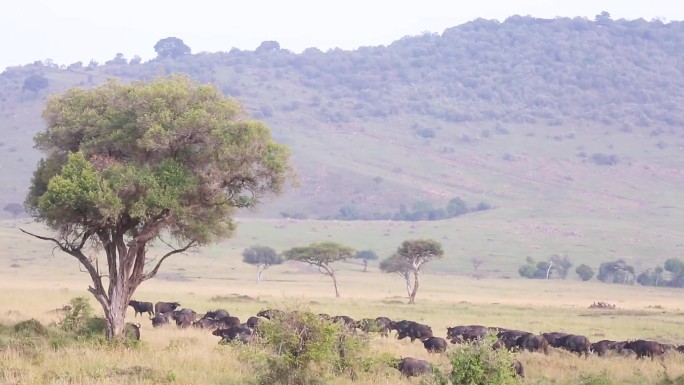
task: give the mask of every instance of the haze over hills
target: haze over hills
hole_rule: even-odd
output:
[[[0,167],[0,205],[22,202],[39,155],[32,147],[32,136],[44,126],[40,116],[46,95],[77,86],[89,87],[113,78],[128,81],[180,72],[217,86],[226,94],[240,99],[253,117],[269,122],[276,139],[292,148],[301,186],[245,216],[272,218],[403,219],[427,219],[444,213],[450,200],[460,197],[468,210],[493,208],[484,213],[466,215],[499,220],[536,220],[540,223],[564,223],[568,233],[581,233],[582,225],[627,227],[635,237],[645,228],[668,231],[667,240],[654,253],[676,251],[684,212],[684,110],[684,23],[636,20],[613,20],[606,13],[595,20],[560,18],[551,20],[514,16],[502,22],[479,19],[435,34],[404,37],[387,46],[363,47],[353,51],[309,49],[299,55],[283,49],[274,41],[263,42],[256,50],[187,54],[144,62],[129,61],[121,54],[104,64],[75,63],[65,66],[41,62],[10,68],[0,75]]]

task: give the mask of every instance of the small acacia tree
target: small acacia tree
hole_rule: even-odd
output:
[[[361,250],[356,253],[355,258],[357,259],[361,259],[363,263],[364,267],[363,272],[367,272],[367,268],[369,260],[377,260],[378,258],[377,254],[374,251],[370,250]]]
[[[197,84],[182,75],[150,81],[124,84],[113,81],[91,90],[73,89],[60,96],[49,97],[43,114],[48,128],[35,137],[36,147],[45,154],[34,173],[25,205],[32,216],[56,232],[54,236],[32,236],[53,242],[61,250],[77,259],[89,274],[93,284],[88,289],[102,306],[107,323],[108,339],[123,337],[125,310],[137,287],[144,281],[154,277],[165,260],[194,246],[206,244],[231,236],[235,228],[232,216],[237,208],[257,206],[261,197],[279,192],[290,175],[289,150],[273,141],[269,129],[260,122],[247,119],[239,103],[225,97],[211,86]],[[147,257],[151,242],[158,238],[171,247],[156,257]],[[87,249],[101,252],[86,253]]]
[[[419,276],[422,272],[424,265],[435,258],[441,258],[443,255],[443,250],[441,244],[436,241],[428,239],[422,240],[405,240],[391,259],[391,263],[399,270],[391,271],[383,269],[383,271],[390,272],[395,272],[405,277],[407,287],[409,303],[415,303],[415,299],[419,286]],[[404,267],[408,267],[408,272],[401,272]]]
[[[256,266],[257,270],[257,283],[258,285],[261,281],[265,270],[274,265],[281,264],[283,263],[283,258],[277,254],[275,250],[269,247],[263,246],[252,246],[252,247],[245,249],[242,254],[243,258],[243,262]]]
[[[405,259],[396,254],[381,261],[379,266],[381,271],[388,273],[396,273],[404,279],[406,285],[407,295],[410,300],[411,293],[413,289],[413,285],[411,271],[411,267]]]
[[[340,297],[335,271],[332,264],[339,261],[349,260],[354,257],[354,249],[332,242],[325,242],[323,243],[315,243],[305,247],[297,247],[287,250],[282,254],[289,260],[303,262],[317,267],[320,273],[331,277],[335,290],[336,298]]]
[[[581,279],[583,281],[587,281],[591,279],[594,275],[595,274],[592,268],[586,264],[582,264],[577,267],[575,271]]]

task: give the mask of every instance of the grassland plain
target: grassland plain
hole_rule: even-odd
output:
[[[436,335],[445,336],[445,327],[463,324],[480,324],[521,329],[534,332],[561,331],[587,335],[590,340],[644,338],[675,344],[684,343],[684,306],[680,289],[614,285],[573,280],[549,280],[498,279],[496,273],[480,280],[464,275],[438,273],[435,269],[425,274],[415,306],[406,304],[405,290],[399,277],[381,273],[374,268],[363,274],[361,264],[349,263],[339,265],[339,280],[342,298],[336,300],[330,280],[303,265],[287,264],[267,269],[265,282],[256,285],[254,268],[241,262],[239,255],[242,247],[260,241],[271,240],[270,244],[285,245],[329,238],[320,234],[337,234],[332,240],[344,241],[353,238],[353,234],[344,234],[344,229],[360,226],[355,235],[374,231],[370,223],[268,221],[266,225],[248,221],[234,240],[169,260],[157,279],[144,283],[135,295],[135,299],[151,301],[175,300],[200,312],[223,307],[244,319],[266,307],[305,306],[315,312],[350,315],[355,318],[386,316],[395,319],[411,319],[431,325]],[[47,342],[29,349],[1,349],[0,380],[9,384],[146,384],[169,383],[192,384],[241,384],[253,377],[254,368],[244,360],[246,352],[238,347],[217,345],[218,338],[200,330],[179,330],[174,327],[154,329],[148,319],[134,318],[130,308],[127,320],[141,323],[143,345],[136,349],[113,349],[95,345],[79,344],[56,348]],[[18,232],[11,222],[5,222],[1,232],[0,277],[0,323],[6,326],[32,317],[46,323],[58,321],[59,313],[52,311],[77,296],[87,296],[88,276],[80,272],[74,259],[51,249],[52,245],[36,241]],[[670,354],[663,362],[617,357],[580,359],[566,352],[553,350],[549,356],[532,353],[517,353],[527,370],[527,383],[540,384],[606,383],[611,384],[654,384],[661,380],[665,369],[672,378],[684,374],[684,355]],[[429,359],[437,365],[447,365],[444,357],[428,355],[420,344],[377,337],[370,340],[373,352]],[[415,382],[400,379],[396,371],[389,370],[362,375],[355,384],[390,384]],[[387,250],[393,249],[415,224],[394,224],[402,229],[390,228]],[[593,301],[604,301],[618,305],[616,310],[596,310],[587,308]],[[462,257],[446,248],[448,264]],[[19,223],[22,227],[41,231],[35,224]],[[313,226],[320,228],[314,235],[304,236]],[[350,380],[340,379],[334,383],[347,384]]]

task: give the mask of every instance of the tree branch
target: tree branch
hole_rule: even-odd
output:
[[[172,255],[184,252],[198,243],[194,239],[182,248],[173,250],[164,255],[150,272],[142,275],[142,281],[144,281],[154,277],[158,271],[161,265],[165,259]]]

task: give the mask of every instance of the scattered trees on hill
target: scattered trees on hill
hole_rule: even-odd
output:
[[[372,260],[376,260],[378,259],[378,255],[372,250],[361,250],[356,253],[355,258],[357,259],[361,259],[363,263],[364,267],[363,272],[367,272],[367,270],[368,262]]]
[[[550,279],[554,274],[563,279],[567,277],[568,270],[572,267],[572,263],[567,256],[553,255],[546,261],[535,262],[531,257],[527,257],[526,261],[526,265],[521,266],[518,271],[521,277],[537,279]]]
[[[258,285],[261,281],[265,270],[274,265],[283,264],[283,258],[277,254],[275,250],[269,247],[263,246],[252,246],[252,247],[245,249],[242,254],[243,258],[243,262],[256,266],[257,270],[257,276],[256,281]]]
[[[50,85],[48,79],[43,76],[39,74],[34,74],[27,77],[24,81],[22,89],[24,91],[30,91],[36,94],[41,90],[46,88]]]
[[[475,206],[469,207],[463,199],[457,197],[450,200],[445,208],[434,208],[432,203],[424,201],[416,201],[409,209],[406,205],[401,204],[398,211],[394,213],[377,213],[369,214],[361,212],[356,206],[347,204],[340,207],[338,215],[331,218],[322,218],[325,219],[350,220],[385,220],[408,221],[432,221],[452,218],[472,212],[483,211],[491,209],[491,205],[485,202],[481,202]]]
[[[89,90],[72,89],[62,95],[49,98],[43,114],[48,127],[35,136],[36,147],[45,155],[35,170],[25,204],[28,212],[55,232],[55,236],[41,236],[22,231],[43,240],[51,241],[61,250],[77,259],[90,276],[92,284],[88,289],[102,306],[107,323],[107,338],[123,338],[125,313],[130,300],[141,283],[155,276],[164,261],[195,246],[207,244],[231,236],[237,226],[232,219],[237,209],[257,206],[263,196],[279,193],[291,174],[288,149],[274,142],[269,129],[263,123],[247,119],[237,101],[225,98],[211,86],[198,84],[183,76],[173,76],[149,82],[120,83],[113,81]],[[150,242],[161,237],[171,249],[149,259]],[[107,256],[104,263],[90,253],[88,249],[97,249]]]
[[[155,45],[154,48],[158,58],[169,58],[174,59],[184,55],[188,55],[191,54],[191,48],[184,43],[182,39],[174,37],[168,37],[158,41]]]
[[[443,249],[439,242],[429,239],[421,239],[417,240],[408,240],[403,242],[394,255],[382,261],[380,267],[383,272],[392,273],[397,273],[405,279],[408,297],[410,304],[415,303],[415,299],[419,286],[419,277],[423,269],[424,265],[434,259],[440,259],[443,255]]]
[[[635,272],[634,267],[629,265],[623,259],[617,259],[619,260],[601,263],[599,267],[599,272],[597,276],[597,279],[605,283],[619,283],[626,284],[635,282]]]
[[[352,248],[331,242],[326,242],[322,243],[314,243],[305,247],[296,247],[288,250],[283,253],[284,257],[289,260],[303,262],[317,267],[320,273],[328,276],[332,279],[335,290],[336,298],[340,297],[335,271],[332,265],[333,263],[346,260],[353,258],[355,254]]]
[[[582,264],[577,267],[575,271],[582,280],[583,281],[587,281],[591,279],[594,275],[595,274],[592,268],[586,264]]]

